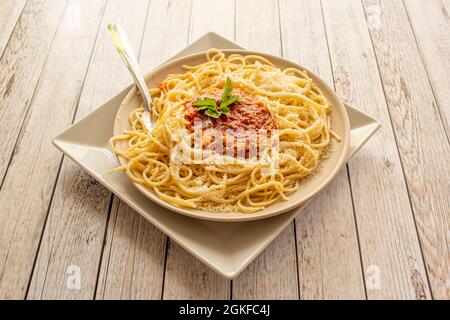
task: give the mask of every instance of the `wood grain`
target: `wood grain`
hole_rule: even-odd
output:
[[[163,299],[230,299],[230,282],[223,278],[207,267],[173,241],[169,240],[165,273],[165,277]],[[233,1],[228,1],[224,2],[219,0],[209,1],[198,1],[194,0],[192,6],[190,24],[190,35],[189,42],[212,30],[218,31],[225,36],[232,34],[234,23],[232,24],[219,17],[234,17],[234,6]],[[217,17],[217,19],[204,19],[205,16]]]
[[[141,245],[128,245],[128,238],[132,236],[132,231],[127,227],[133,224],[135,220],[139,227],[140,217],[133,213],[126,206],[115,199],[112,207],[108,225],[107,226],[109,208],[102,207],[100,212],[96,213],[101,219],[96,220],[99,237],[107,230],[106,244],[103,249],[103,241],[95,242],[96,250],[94,257],[98,262],[102,257],[98,281],[97,277],[97,270],[91,268],[89,276],[92,287],[97,284],[96,299],[131,298],[139,298],[150,293],[160,295],[162,286],[153,288],[148,286],[154,284],[153,280],[162,283],[162,274],[149,267],[141,276],[146,276],[148,272],[152,272],[153,278],[147,277],[134,281],[133,271],[139,273],[139,269],[133,269],[128,262],[133,263],[130,259],[121,259],[128,254],[138,259],[146,257],[146,253],[154,250],[164,257],[164,252],[159,253],[159,246],[161,242],[155,237],[149,240],[145,237],[147,243],[144,251]],[[113,0],[108,3],[100,30],[99,36],[80,102],[79,117],[83,116],[96,108],[132,81],[123,63],[117,54],[106,32],[106,24],[113,21],[121,24],[126,32],[135,51],[139,53],[144,30],[149,1],[136,0],[124,2],[120,0]],[[111,195],[100,185],[96,185],[94,193],[102,195],[97,201],[109,203]],[[155,264],[162,264],[163,258],[159,260],[155,258]],[[83,209],[92,211],[92,204]],[[87,255],[80,259],[91,259]],[[114,79],[114,81],[105,81],[105,79]],[[118,215],[119,206],[122,214]],[[83,250],[81,246],[76,250]],[[131,289],[138,289],[138,293]],[[91,290],[88,294],[95,294]],[[75,211],[73,215],[79,215]],[[139,255],[141,251],[145,255]],[[70,212],[71,208],[65,209]]]
[[[368,298],[373,299],[417,299],[430,298],[430,293],[411,208],[394,135],[368,30],[361,1],[330,1],[326,0],[322,2],[335,83],[337,92],[344,100],[366,112],[375,116],[382,124],[382,128],[349,164],[352,191]]]
[[[361,267],[360,256],[347,169],[345,167],[331,184],[322,192],[311,203],[296,219],[300,299],[365,299],[364,282]],[[280,1],[280,10],[283,50],[283,57],[298,63],[316,73],[330,85],[334,86],[320,1]]]
[[[298,280],[296,260],[295,235],[295,227],[292,223],[242,274],[233,281],[233,299],[274,299],[278,298],[291,299],[298,299]],[[244,47],[277,55],[282,53],[281,47],[279,10],[277,1],[266,0],[258,2],[257,7],[253,1],[238,1],[236,8],[236,42]]]
[[[162,298],[167,237],[121,201],[116,210],[113,210],[108,229],[108,234],[112,234],[105,247],[104,257],[109,257],[105,268],[101,268],[106,278],[104,286],[105,292],[102,298],[121,298],[158,299]],[[174,5],[174,2],[156,2],[152,1],[148,11],[147,22],[143,35],[140,57],[140,63],[144,70],[149,71],[187,44],[189,33],[189,15],[185,14],[191,10],[191,2],[185,2],[181,5]],[[164,43],[164,46],[155,46],[154,43]],[[165,41],[167,36],[172,41]]]
[[[71,123],[79,96],[95,39],[98,21],[101,16],[103,0],[89,5],[89,14],[82,14],[80,28],[74,29],[68,22],[73,21],[73,12],[67,8],[50,49],[47,61],[44,67],[30,104],[30,111],[27,116],[16,146],[15,151],[0,194],[0,213],[2,222],[0,226],[0,263],[1,267],[0,296],[7,298],[23,298],[27,288],[45,221],[55,181],[62,158],[61,154],[51,144],[51,139]],[[34,63],[28,60],[28,69],[34,69]],[[87,11],[86,5],[82,10]]]
[[[217,0],[193,0],[191,14],[190,37],[191,42],[197,39],[207,32],[214,32],[228,39],[232,40],[234,39],[235,19],[235,0],[227,0],[223,1]],[[212,18],[204,18],[206,17],[214,17]]]
[[[450,26],[450,0],[444,0],[418,1],[405,0],[404,2],[422,57],[430,81],[440,110],[448,138],[450,137],[450,74],[449,70],[450,62],[450,38],[449,34]]]
[[[96,295],[97,299],[161,299],[167,237],[119,199],[114,196],[114,200],[109,221],[107,237],[103,255],[101,271]]]
[[[26,0],[4,0],[0,2],[0,56],[1,56],[16,25],[24,7]]]
[[[5,299],[231,299],[365,299],[450,299],[449,180],[450,88],[450,0],[313,0],[239,0],[128,1],[116,0],[1,0],[0,8],[0,194],[0,298]],[[381,120],[382,128],[336,178],[285,231],[233,282],[223,279],[163,234],[51,146],[50,140],[73,121],[85,116],[132,81],[107,37],[104,26],[112,21],[122,24],[140,58],[143,70],[148,71],[208,31],[213,31],[248,48],[283,56],[309,68],[335,87],[345,101]],[[79,270],[81,278],[79,289],[71,281]]]
[[[252,50],[257,50],[276,55],[281,55],[281,45],[279,19],[279,8],[276,0],[263,0],[258,2],[256,6],[254,1],[246,0],[236,2],[236,31],[235,39],[237,43],[242,45],[247,49]]]
[[[0,133],[2,137],[0,143],[0,181],[3,181],[20,129],[42,69],[51,43],[67,1],[53,0],[31,0],[27,4],[17,24],[6,48],[0,60],[0,106]]]
[[[214,272],[185,250],[170,240],[167,256],[167,261],[163,295],[163,299],[194,299],[198,300],[205,299],[213,299],[222,300],[230,298],[230,283]]]
[[[140,63],[145,71],[149,71],[162,63],[187,45],[189,37],[189,33],[190,17],[192,9],[192,0],[178,1],[170,0],[168,1],[152,1],[150,5],[149,14],[147,18],[147,23],[144,35],[140,59]]]
[[[401,0],[389,1],[365,0],[364,5],[370,21],[370,13],[380,8],[382,20],[380,25],[370,24],[369,28],[372,38],[394,130],[416,220],[433,296],[440,299],[450,299],[450,286],[445,288],[450,278],[450,214],[448,199],[450,192],[450,150],[426,71],[423,65],[405,9]]]
[[[233,281],[233,299],[237,300],[270,299],[299,299],[298,288],[298,279],[296,263],[296,252],[294,230],[294,223],[291,223],[242,273],[242,274]]]
[[[28,298],[69,298],[74,299],[94,297],[97,278],[110,204],[111,195],[108,191],[80,168],[68,159],[64,159],[54,196],[41,246],[35,268]],[[110,1],[106,7],[103,19],[99,16],[96,21],[99,34],[78,106],[76,120],[92,111],[130,81],[122,62],[115,52],[105,31],[106,24],[113,20],[121,22],[128,31],[131,43],[140,45],[143,23],[135,27],[135,19],[145,17],[146,9],[145,3],[135,1],[126,3],[119,1]],[[80,267],[81,277],[81,286],[79,290],[66,286],[70,276],[68,268],[72,265]],[[105,81],[105,79],[114,79],[114,81]],[[133,21],[129,25],[126,21]]]

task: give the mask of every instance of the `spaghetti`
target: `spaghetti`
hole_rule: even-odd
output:
[[[161,82],[158,88],[150,89],[153,100],[153,132],[147,132],[141,118],[144,108],[138,108],[129,115],[130,129],[110,139],[110,148],[128,162],[112,171],[124,170],[131,180],[148,188],[164,201],[182,207],[214,211],[231,211],[252,212],[260,210],[279,200],[288,200],[287,196],[298,189],[300,180],[313,173],[330,144],[331,137],[341,140],[331,129],[330,104],[305,71],[293,68],[281,70],[263,57],[255,55],[245,56],[234,54],[228,56],[216,49],[209,49],[206,54],[206,62],[195,66],[182,66],[187,71],[182,74],[170,74]],[[272,134],[271,139],[277,139],[278,145],[277,153],[278,159],[276,170],[266,174],[264,170],[268,163],[238,161],[230,163],[202,162],[181,163],[174,161],[171,154],[182,138],[176,132],[182,132],[189,148],[196,149],[192,127],[195,119],[201,119],[211,127],[218,128],[219,124],[239,128],[269,129]],[[191,106],[201,97],[210,96],[219,102],[220,92],[224,91],[228,77],[231,82],[232,91],[240,100],[230,106],[229,114],[223,114],[217,119],[209,118]],[[204,142],[200,148],[206,148]]]

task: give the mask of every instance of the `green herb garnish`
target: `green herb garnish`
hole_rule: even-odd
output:
[[[193,104],[197,109],[199,111],[203,110],[203,114],[214,118],[219,118],[221,114],[217,109],[217,105],[215,99],[209,98],[207,97],[200,100],[198,100]]]
[[[204,115],[214,118],[219,118],[223,114],[229,113],[229,107],[233,104],[239,101],[239,96],[231,96],[231,79],[227,77],[225,88],[220,101],[220,106],[217,106],[216,100],[212,98],[206,97],[202,99],[197,100],[193,105],[198,109],[196,110],[203,111]]]

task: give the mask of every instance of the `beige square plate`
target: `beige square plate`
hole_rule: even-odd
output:
[[[281,215],[263,220],[235,223],[215,222],[193,219],[170,211],[158,205],[150,200],[135,188],[124,174],[108,174],[109,170],[118,166],[118,161],[115,155],[108,149],[107,144],[109,139],[113,133],[113,125],[116,113],[123,99],[130,89],[130,85],[106,103],[59,135],[53,140],[54,144],[58,148],[112,192],[154,225],[204,263],[223,276],[230,279],[235,278],[286,227],[309,203],[304,204],[300,207]],[[376,120],[347,105],[346,105],[351,127],[351,142],[348,156],[349,160],[380,126]],[[242,48],[214,33],[208,33],[170,59],[202,51],[212,47],[220,49]]]

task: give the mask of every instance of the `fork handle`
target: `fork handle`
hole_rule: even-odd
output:
[[[139,90],[143,98],[144,105],[148,112],[152,113],[152,100],[148,88],[142,75],[136,58],[128,38],[120,25],[116,23],[108,23],[107,29],[109,33],[113,43],[117,51],[121,57],[127,67],[133,78],[135,83]]]

